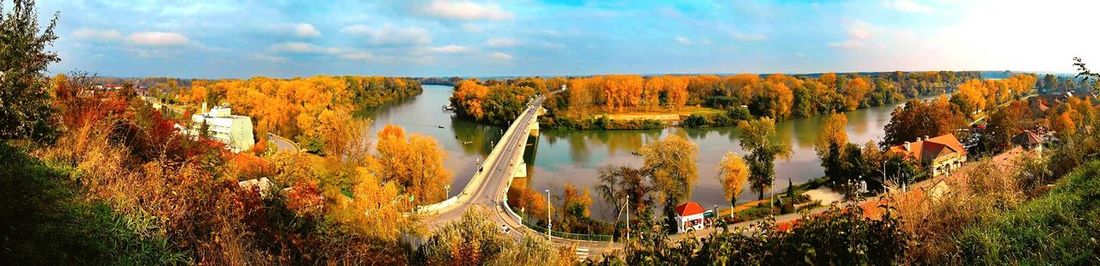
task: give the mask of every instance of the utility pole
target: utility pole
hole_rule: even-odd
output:
[[[552,229],[551,218],[551,213],[550,208],[551,210],[550,190],[546,188],[548,206],[547,207],[547,215],[548,219],[547,224],[547,232],[548,240],[552,240],[551,227]]]

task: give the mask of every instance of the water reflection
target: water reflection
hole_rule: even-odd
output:
[[[598,183],[598,168],[607,165],[626,165],[639,168],[642,164],[642,158],[633,154],[646,144],[673,133],[691,140],[699,147],[697,170],[700,175],[691,198],[708,208],[716,204],[724,206],[728,205],[715,174],[715,169],[722,156],[727,152],[746,154],[739,146],[736,127],[717,128],[695,129],[672,128],[659,130],[597,131],[571,131],[543,129],[538,136],[530,137],[524,159],[527,163],[529,185],[536,191],[550,189],[559,195],[565,183],[591,187]],[[449,102],[451,87],[427,85],[423,94],[415,98],[362,112],[362,116],[376,119],[375,130],[388,123],[404,126],[408,132],[428,135],[437,139],[448,154],[445,164],[455,175],[451,195],[457,194],[466,184],[476,169],[476,162],[486,157],[505,128],[480,124],[456,118],[440,108]],[[790,160],[776,161],[776,191],[782,191],[787,185],[788,178],[797,184],[824,174],[813,148],[824,117],[818,116],[804,119],[794,119],[777,122],[777,134],[781,141],[790,145],[794,151]],[[882,139],[884,127],[894,106],[861,109],[846,113],[849,123],[847,128],[850,141],[858,143]],[[610,215],[606,205],[592,190],[594,202],[593,215]],[[747,190],[742,193],[741,201],[755,199],[757,194]]]

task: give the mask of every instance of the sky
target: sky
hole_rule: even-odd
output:
[[[1100,34],[1086,30],[1100,23],[1100,1],[930,0],[814,1],[594,1],[576,0],[456,1],[434,0],[385,1],[281,1],[39,0],[38,8],[44,24],[55,11],[61,14],[56,30],[60,38],[53,46],[63,60],[51,66],[50,72],[88,71],[102,76],[207,78],[288,77],[320,75],[453,76],[520,76],[583,75],[617,73],[656,74],[710,73],[795,73],[949,70],[1072,72],[1071,58],[1077,56],[1100,63]]]

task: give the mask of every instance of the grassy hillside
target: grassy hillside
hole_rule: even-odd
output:
[[[1061,265],[1083,265],[1100,263],[1100,194],[1100,161],[1093,161],[1060,180],[1048,194],[1029,201],[1018,208],[986,221],[979,222],[965,229],[962,235],[958,237],[960,248],[969,264],[1012,265],[1016,264]]]
[[[172,250],[171,246],[154,225],[152,218],[134,217],[119,214],[103,203],[86,201],[79,196],[78,186],[70,177],[70,171],[51,167],[17,149],[6,144],[0,143],[0,175],[0,221],[0,261],[18,264],[40,265],[72,263],[94,265],[127,264],[175,264],[190,261],[186,254]]]

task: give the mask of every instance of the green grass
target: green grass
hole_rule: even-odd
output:
[[[1078,169],[1058,182],[1050,193],[1027,202],[1018,208],[991,219],[966,228],[957,239],[963,256],[967,260],[966,264],[1023,265],[1097,265],[1100,261],[1100,178],[1100,161],[1094,161]]]
[[[119,214],[104,203],[86,201],[80,198],[80,186],[71,181],[68,173],[49,166],[17,149],[0,142],[0,181],[0,228],[0,260],[14,265],[116,265],[185,264],[190,258],[184,253],[173,250],[153,218]]]

